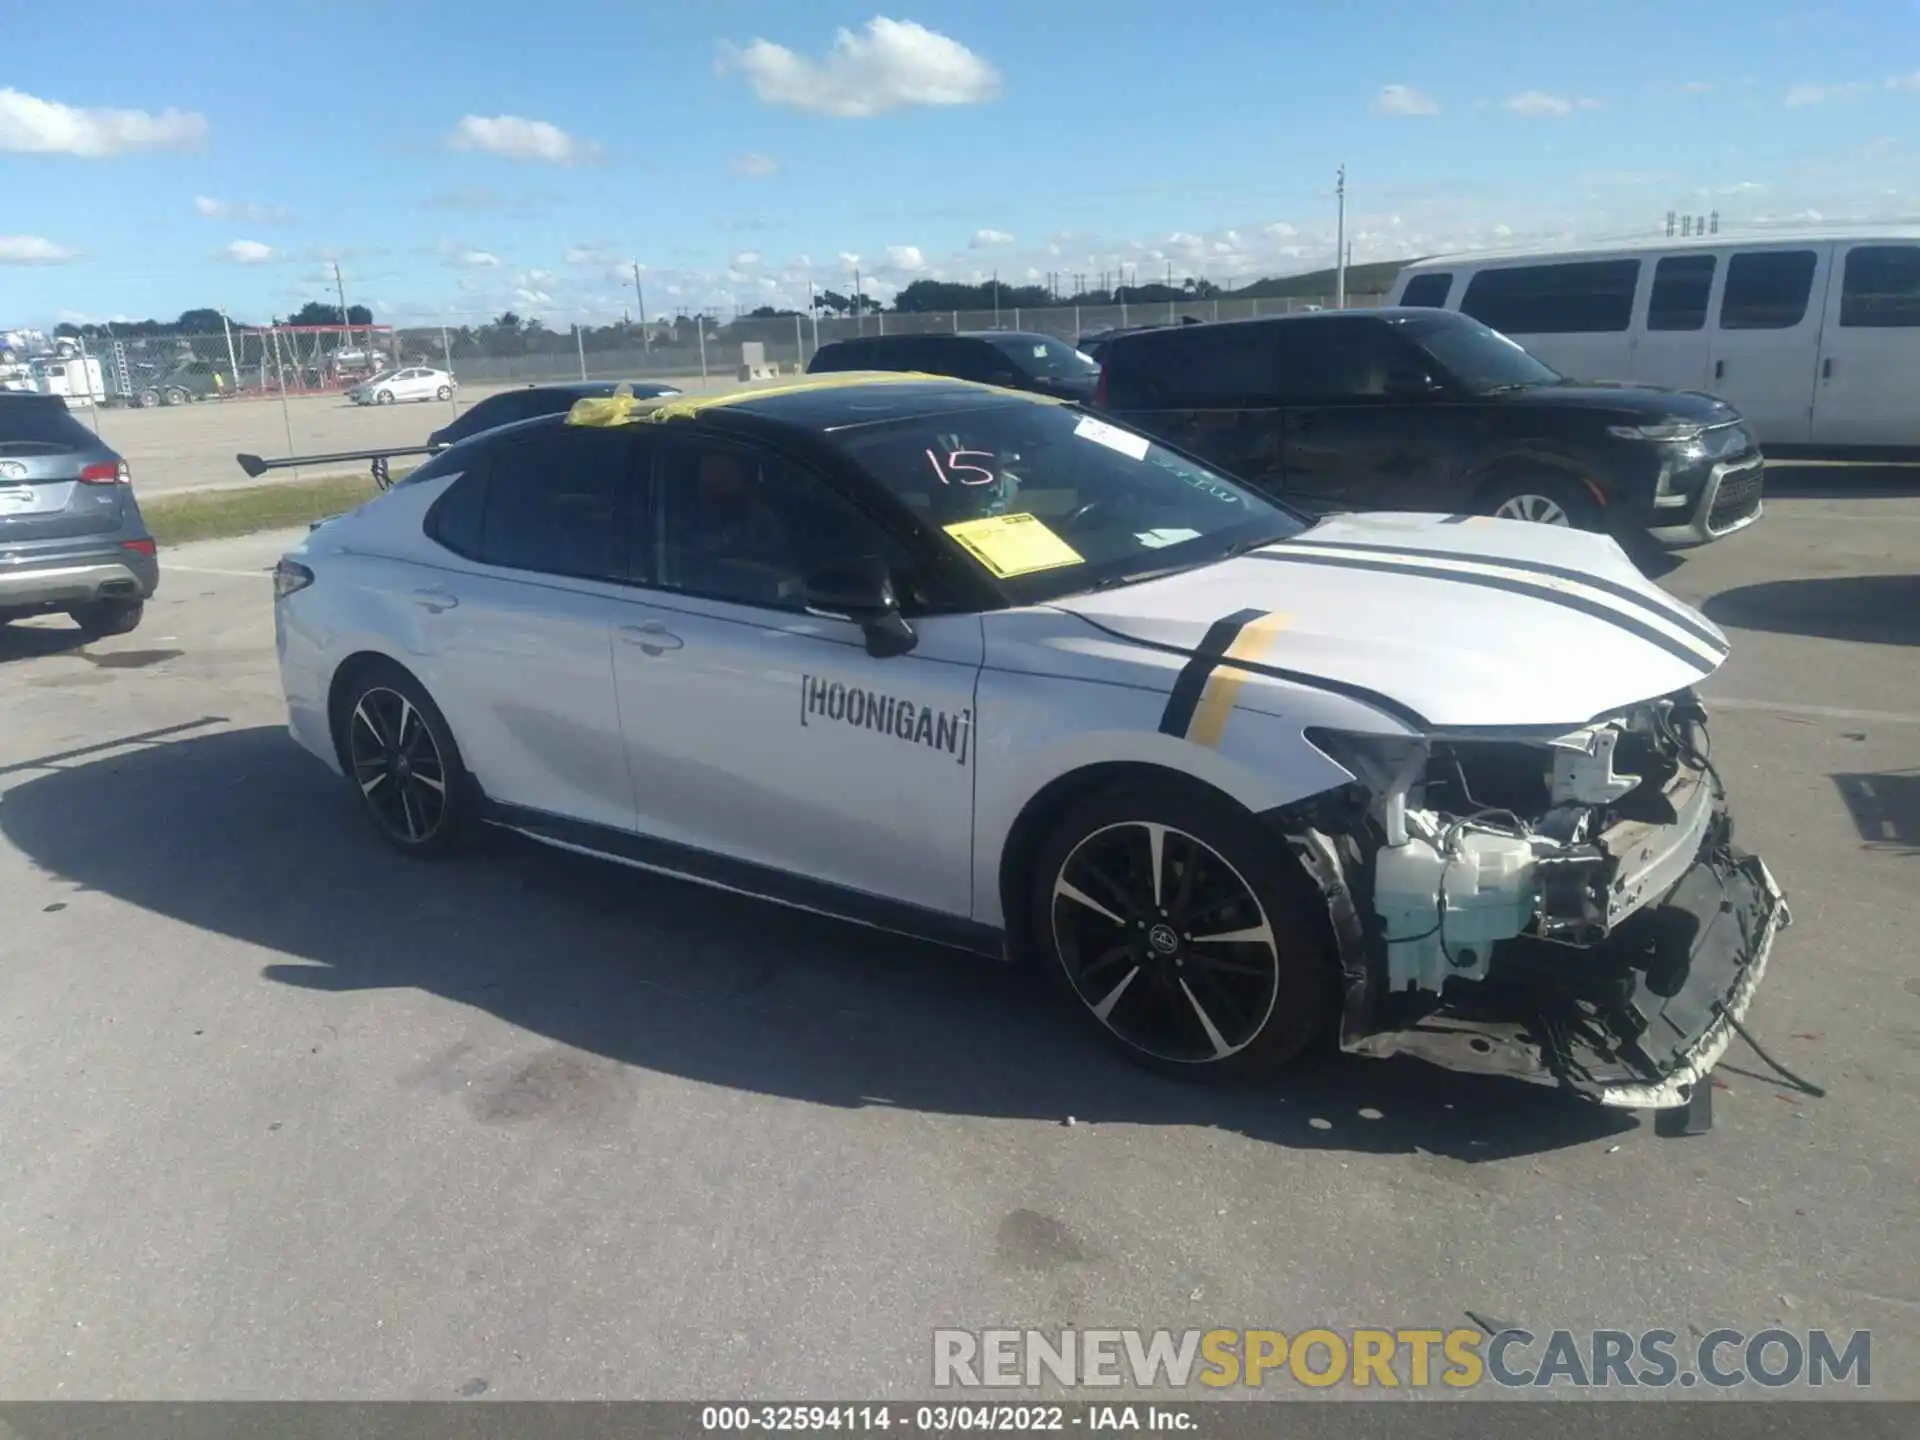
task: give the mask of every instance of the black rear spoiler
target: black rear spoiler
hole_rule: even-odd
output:
[[[269,459],[253,454],[241,453],[236,455],[237,463],[251,479],[272,470],[359,461],[379,462],[397,456],[435,454],[446,446],[422,445],[410,447],[395,447]]]

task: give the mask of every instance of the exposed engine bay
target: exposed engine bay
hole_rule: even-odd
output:
[[[1690,691],[1644,703],[1564,733],[1448,733],[1391,740],[1314,731],[1307,738],[1353,774],[1357,783],[1281,819],[1301,860],[1327,897],[1344,973],[1343,1046],[1369,1055],[1414,1052],[1453,1065],[1556,1081],[1604,1103],[1655,1109],[1685,1105],[1730,1040],[1762,977],[1774,933],[1791,921],[1783,899],[1762,861],[1735,848],[1723,787],[1711,761],[1704,709]]]

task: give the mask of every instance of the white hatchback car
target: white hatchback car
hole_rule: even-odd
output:
[[[1684,1106],[1741,1024],[1788,911],[1764,864],[1737,848],[1694,688],[1728,654],[1720,631],[1642,577],[1610,538],[1518,522],[1402,513],[1309,522],[1187,456],[1063,402],[936,377],[848,375],[704,397],[594,399],[454,445],[367,506],[318,528],[276,568],[278,654],[294,738],[342,775],[381,834],[406,852],[439,854],[478,826],[988,954],[1037,957],[1089,1023],[1134,1057],[1187,1075],[1264,1075],[1331,1030],[1353,1052],[1411,1049],[1478,1068],[1518,1066],[1608,1104]]]
[[[455,378],[445,370],[419,366],[410,366],[378,374],[348,390],[346,396],[355,403],[365,405],[387,405],[402,401],[449,400],[458,388]]]

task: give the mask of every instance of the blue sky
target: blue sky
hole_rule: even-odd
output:
[[[1179,7],[1128,0],[885,0],[714,0],[532,6],[501,1],[90,3],[84,8],[3,0],[0,35],[0,325],[172,314],[210,304],[255,321],[331,295],[331,262],[341,263],[349,298],[400,324],[480,320],[510,307],[555,323],[616,318],[633,300],[630,264],[640,263],[650,311],[803,303],[808,281],[846,291],[855,263],[880,296],[917,277],[1024,281],[1137,267],[1139,279],[1196,274],[1227,283],[1331,263],[1335,166],[1348,163],[1355,260],[1459,247],[1650,233],[1668,208],[1719,210],[1728,228],[1805,217],[1895,219],[1920,213],[1920,4],[1601,0],[1289,6],[1243,0]]]

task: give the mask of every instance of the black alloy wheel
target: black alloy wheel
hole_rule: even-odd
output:
[[[1150,792],[1107,796],[1069,819],[1045,854],[1034,919],[1056,973],[1089,1019],[1129,1055],[1159,1069],[1212,1078],[1255,1078],[1294,1059],[1321,1031],[1332,993],[1325,914],[1279,837],[1265,834],[1252,817],[1200,796]]]
[[[345,747],[349,774],[376,824],[388,839],[406,849],[420,851],[438,848],[451,840],[455,818],[457,760],[450,764],[438,728],[415,699],[381,680],[361,688],[346,719]]]

